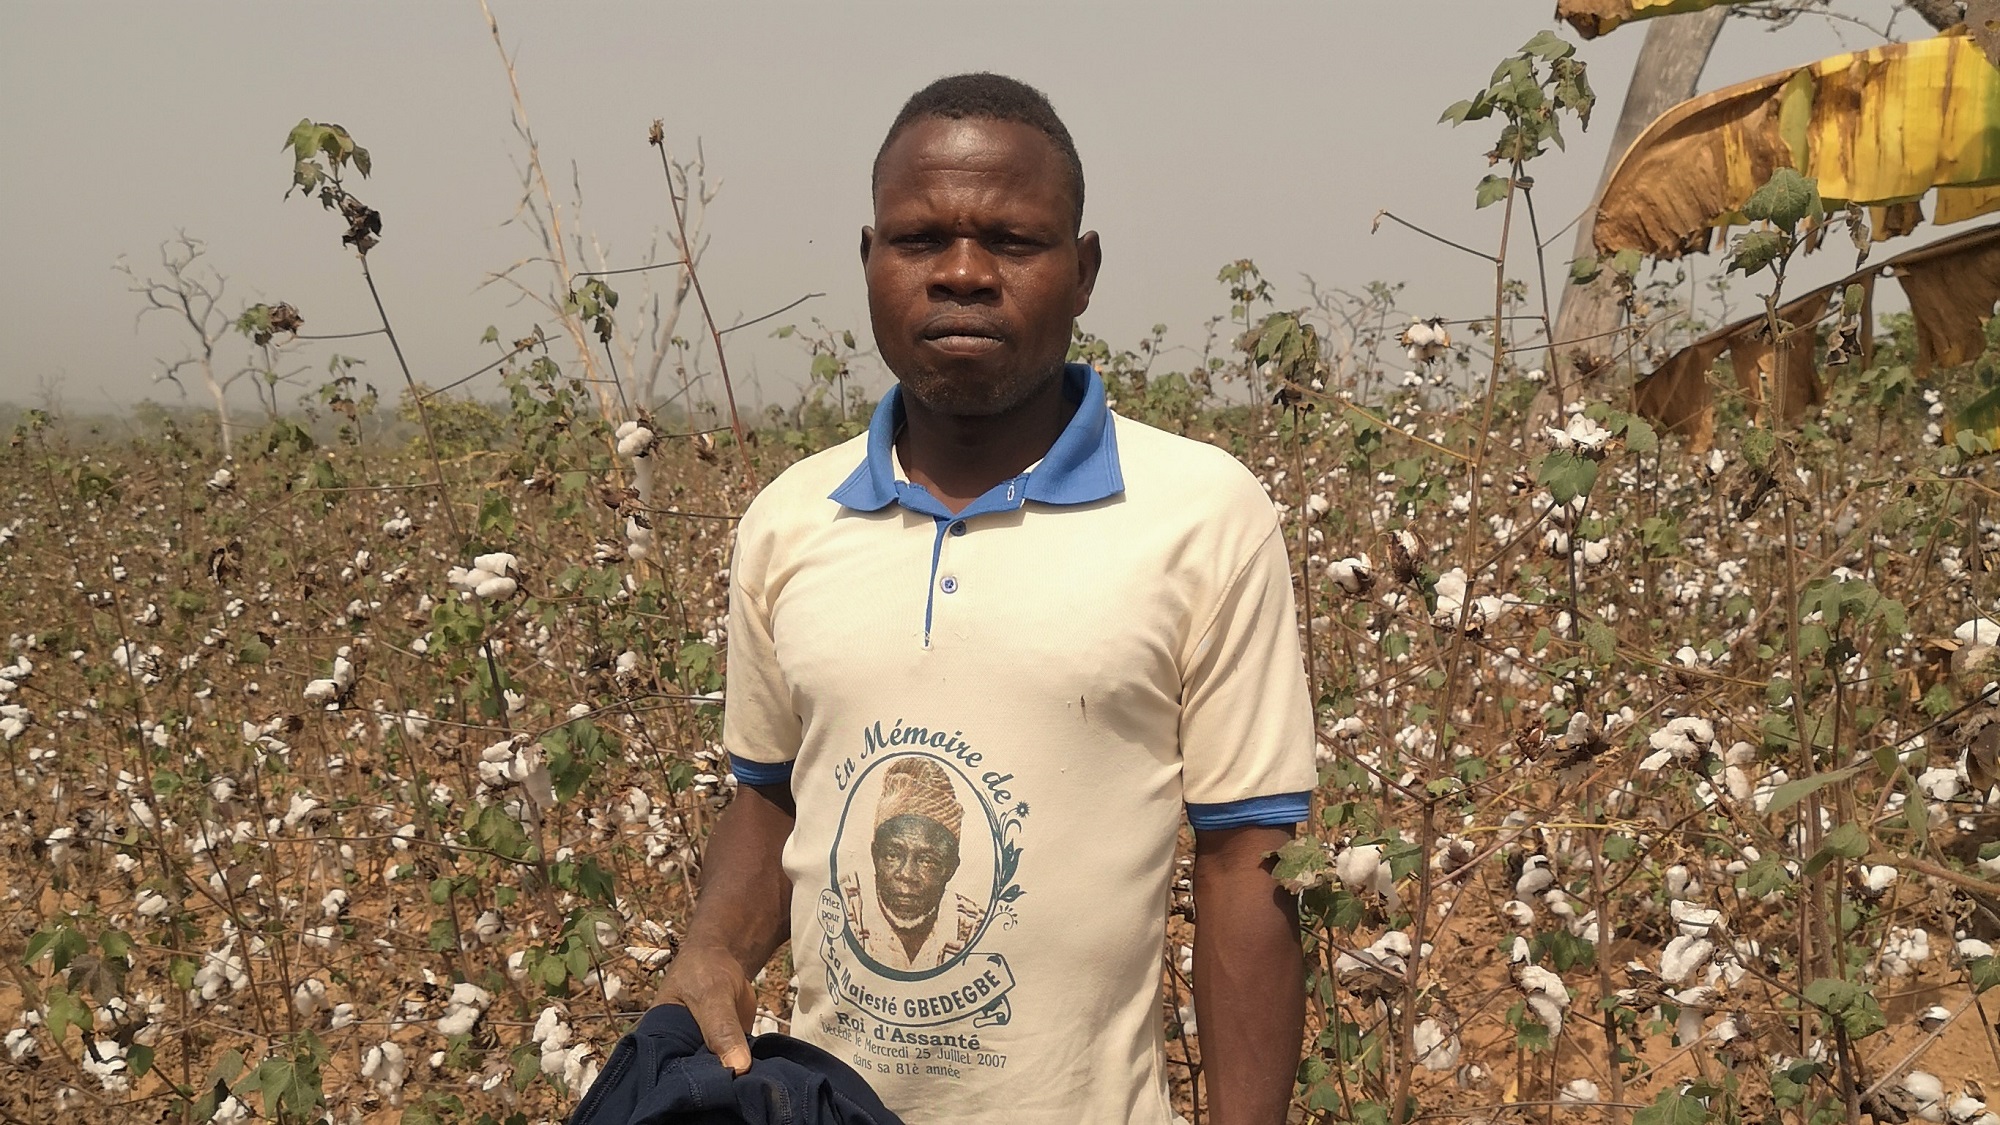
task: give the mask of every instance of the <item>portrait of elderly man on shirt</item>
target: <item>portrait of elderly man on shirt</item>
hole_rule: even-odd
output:
[[[921,972],[947,965],[963,951],[985,921],[984,906],[947,888],[960,866],[964,811],[945,768],[925,758],[913,755],[888,765],[874,814],[871,851],[874,895],[865,894],[857,874],[841,880],[850,932],[863,953],[882,967],[899,972]]]

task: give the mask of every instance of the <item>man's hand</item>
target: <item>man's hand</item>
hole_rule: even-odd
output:
[[[1282,1125],[1286,1118],[1300,1055],[1304,1018],[1304,967],[1295,900],[1272,879],[1268,855],[1292,838],[1290,828],[1252,827],[1196,832],[1196,858],[1193,879],[1196,919],[1194,994],[1200,1045],[1212,1125]]]
[[[754,1022],[756,1002],[753,986],[741,963],[728,950],[714,946],[699,946],[684,944],[672,964],[658,992],[655,1004],[679,1004],[689,1009],[701,1029],[706,1046],[735,1074],[741,1075],[749,1069],[752,1061],[747,1042],[746,1029]]]
[[[744,1030],[754,1021],[756,1002],[751,980],[788,937],[791,884],[782,867],[781,853],[795,822],[795,807],[788,786],[741,786],[712,831],[703,858],[700,890],[687,935],[658,992],[655,1004],[678,1003],[688,1008],[702,1030],[706,1044],[733,1073],[742,1074],[752,1066]]]

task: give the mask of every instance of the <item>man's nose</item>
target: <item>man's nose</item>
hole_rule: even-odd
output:
[[[997,296],[999,285],[995,256],[974,238],[959,238],[952,241],[937,259],[930,285],[932,297],[961,300],[972,300]]]

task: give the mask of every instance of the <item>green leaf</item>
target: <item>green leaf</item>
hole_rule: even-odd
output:
[[[1598,474],[1598,462],[1566,450],[1554,450],[1543,459],[1538,476],[1539,483],[1549,491],[1557,504],[1567,504],[1578,496],[1590,493]]]
[[[45,1021],[49,1033],[58,1043],[62,1042],[68,1029],[73,1026],[86,1030],[92,1029],[94,1025],[93,1016],[89,1005],[61,987],[53,987],[47,991]]]
[[[1581,631],[1583,640],[1599,664],[1607,665],[1611,663],[1615,655],[1616,647],[1616,634],[1609,626],[1600,620],[1593,618],[1584,623]]]
[[[1635,1113],[1632,1119],[1634,1125],[1704,1125],[1709,1119],[1708,1111],[1700,1099],[1675,1089],[1669,1089],[1661,1092],[1651,1104]]]
[[[1823,210],[1815,179],[1809,178],[1790,168],[1778,168],[1764,185],[1757,189],[1743,207],[1743,215],[1752,221],[1767,221],[1784,230],[1790,231],[1806,218],[1816,216]]]
[[[1569,57],[1575,53],[1576,48],[1553,31],[1545,30],[1538,33],[1522,47],[1519,53],[1534,56],[1550,62]]]
[[[1613,258],[1612,263],[1615,271],[1628,279],[1636,276],[1643,265],[1644,257],[1640,251],[1628,249],[1619,251]]]
[[[1476,190],[1476,207],[1482,209],[1506,198],[1511,184],[1511,178],[1503,176],[1488,175],[1481,180]]]
[[[1332,866],[1325,849],[1316,839],[1308,836],[1292,839],[1272,854],[1277,861],[1272,873],[1273,877],[1290,892],[1296,894],[1327,883]]]
[[[1747,275],[1761,271],[1784,254],[1785,236],[1775,231],[1754,231],[1743,235],[1736,240],[1728,270],[1741,272]]]
[[[1859,765],[1831,772],[1788,781],[1776,788],[1766,809],[1767,813],[1776,814],[1790,808],[1810,794],[1824,787],[1850,778],[1860,770]],[[1789,695],[1789,684],[1785,694]]]
[[[155,1048],[140,1044],[134,1044],[127,1049],[126,1057],[129,1073],[133,1079],[143,1077],[151,1068],[155,1055]]]
[[[1971,984],[1975,994],[1980,994],[2000,985],[2000,957],[1990,955],[1971,959],[1967,962],[1966,967]]]
[[[1886,1028],[1887,1022],[1871,990],[1855,982],[1830,978],[1820,978],[1809,983],[1804,990],[1805,999],[1840,1021],[1851,1038],[1864,1038]]]
[[[1776,436],[1770,429],[1762,427],[1752,427],[1742,437],[1740,447],[1746,461],[1752,468],[1762,468],[1768,463],[1776,448]]]
[[[1571,284],[1587,284],[1600,276],[1603,270],[1603,260],[1594,255],[1587,255],[1572,260],[1569,264],[1568,274]]]

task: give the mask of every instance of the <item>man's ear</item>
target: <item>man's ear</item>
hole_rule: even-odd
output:
[[[1098,232],[1088,230],[1077,238],[1079,281],[1073,316],[1080,316],[1087,310],[1101,264],[1101,247]]]
[[[864,226],[861,231],[859,250],[862,265],[866,266],[871,250],[875,232],[871,226]]]

